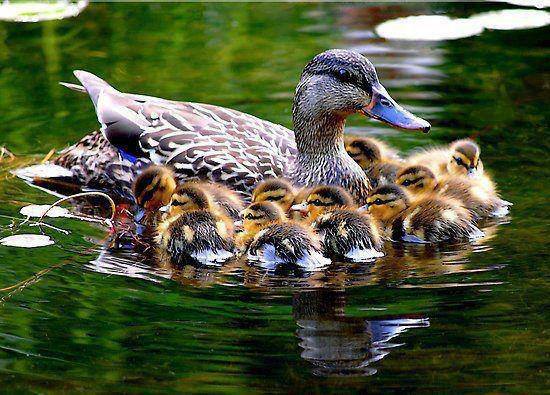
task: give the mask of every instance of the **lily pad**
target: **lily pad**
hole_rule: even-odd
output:
[[[6,237],[0,240],[0,244],[4,246],[16,247],[25,248],[30,248],[41,247],[51,245],[55,243],[50,237],[46,235],[28,234],[19,234]]]
[[[62,19],[77,16],[88,4],[88,0],[68,1],[64,0],[60,1],[31,1],[15,2],[4,1],[0,6],[0,20],[19,22],[36,22],[50,20]]]
[[[376,27],[376,33],[383,38],[397,40],[430,41],[451,40],[469,37],[480,34],[486,29],[501,30],[514,30],[536,28],[550,24],[550,13],[542,10],[508,9],[477,14],[467,18],[452,18],[441,15],[421,15],[398,18],[384,22]]]
[[[34,217],[41,218],[47,210],[46,216],[52,218],[67,217],[71,215],[68,210],[62,207],[57,206],[53,207],[48,211],[47,211],[50,205],[29,205],[21,208],[20,212],[23,216],[30,217]]]

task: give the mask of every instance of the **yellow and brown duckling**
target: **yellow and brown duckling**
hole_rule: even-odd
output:
[[[197,262],[207,264],[213,264],[225,261],[233,256],[234,246],[234,229],[233,222],[222,209],[216,205],[210,193],[199,185],[194,183],[188,183],[178,187],[171,199],[166,217],[158,226],[156,240],[162,252],[168,255],[175,264],[185,264],[191,262]]]
[[[150,226],[154,226],[160,217],[160,213],[159,209],[169,203],[177,185],[174,175],[171,169],[165,166],[150,166],[143,171],[135,180],[132,186],[132,190],[136,202],[140,210],[135,214],[136,221],[143,225]]]
[[[377,224],[367,215],[358,212],[354,201],[350,194],[342,188],[331,186],[321,186],[312,190],[305,202],[301,204],[300,209],[307,210],[308,218],[316,232],[320,235],[326,254],[337,259],[350,260],[356,262],[366,261],[383,255],[383,244]]]
[[[427,197],[411,201],[403,189],[397,185],[391,184],[379,187],[371,191],[367,199],[367,205],[363,207],[375,218],[380,221],[387,235],[392,239],[413,242],[431,242],[452,241],[482,237],[483,233],[476,227],[472,214],[458,200],[445,197],[432,195]]]
[[[359,165],[366,173],[373,187],[387,183],[395,182],[396,173],[400,170],[402,164],[397,151],[391,148],[385,143],[377,139],[369,137],[349,137],[345,139],[345,148],[348,153]]]
[[[473,141],[469,139],[462,139],[454,142],[448,147],[438,147],[422,151],[411,155],[407,160],[410,165],[423,165],[428,167],[438,176],[447,175],[460,175],[474,177],[483,175],[484,171],[483,163],[480,158],[481,151],[479,146]]]
[[[253,192],[252,198],[252,202],[255,203],[267,201],[275,203],[286,213],[288,213],[295,200],[296,192],[295,188],[287,180],[276,178],[272,178],[261,182],[257,185]]]
[[[272,202],[265,201],[253,203],[242,212],[244,231],[239,235],[237,241],[239,246],[246,251],[248,259],[259,262],[265,267],[273,269],[280,265],[294,265],[304,270],[311,271],[318,270],[330,264],[330,260],[322,255],[322,246],[319,237],[313,232],[300,224],[287,220],[286,216],[281,207]]]
[[[236,221],[240,219],[240,213],[245,207],[244,203],[240,194],[225,185],[208,181],[190,181],[189,183],[195,184],[207,191],[211,196],[214,202],[220,209],[224,210],[229,217]]]
[[[451,176],[449,175],[438,177],[426,166],[410,166],[398,172],[396,183],[404,188],[410,193],[413,199],[422,198],[432,193],[444,197],[458,199],[476,218],[499,217],[508,214],[510,203],[500,198],[494,187],[487,187],[483,181],[488,176],[484,175],[479,178],[471,178],[463,176]]]
[[[133,192],[137,205],[149,211],[154,211],[169,203],[173,193],[177,186],[172,170],[167,167],[154,165],[145,169],[135,180],[132,187]]]

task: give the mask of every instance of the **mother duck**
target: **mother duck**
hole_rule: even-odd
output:
[[[345,120],[350,114],[359,113],[402,129],[429,131],[430,124],[405,110],[392,99],[379,81],[374,67],[370,61],[356,52],[334,49],[318,54],[305,66],[295,92],[292,111],[294,132],[286,128],[238,111],[208,104],[180,102],[147,96],[120,92],[93,74],[83,71],[73,72],[83,86],[63,83],[71,89],[87,92],[92,99],[103,135],[89,136],[62,154],[57,163],[70,167],[81,161],[82,148],[89,149],[91,145],[100,146],[102,151],[92,160],[101,161],[101,154],[108,148],[104,138],[115,147],[123,162],[164,164],[172,166],[180,179],[201,178],[224,183],[245,194],[250,194],[256,183],[267,177],[286,177],[298,185],[311,186],[322,184],[341,186],[350,191],[360,202],[364,202],[371,186],[364,172],[346,152],[343,140]],[[100,176],[115,178],[114,183],[131,182],[131,176],[120,176],[120,171]],[[102,169],[100,164],[91,168]]]

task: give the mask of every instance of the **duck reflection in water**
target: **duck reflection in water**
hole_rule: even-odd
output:
[[[372,365],[389,354],[389,349],[400,346],[390,341],[395,337],[411,328],[422,328],[429,327],[429,319],[417,316],[404,316],[375,319],[368,319],[357,317],[350,317],[345,315],[346,295],[343,290],[323,289],[315,290],[301,290],[293,295],[293,314],[298,327],[297,334],[302,350],[301,357],[314,365],[313,374],[323,376],[362,376],[375,374],[378,370]]]

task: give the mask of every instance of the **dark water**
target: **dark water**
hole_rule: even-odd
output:
[[[103,391],[130,392],[335,392],[344,390],[449,392],[540,393],[548,389],[548,254],[549,107],[548,28],[486,31],[480,35],[453,41],[424,42],[386,41],[373,34],[374,27],[385,20],[413,14],[444,14],[463,17],[512,5],[456,4],[364,5],[233,4],[176,5],[92,4],[79,18],[34,24],[0,23],[0,142],[19,156],[15,162],[1,163],[0,202],[1,237],[11,234],[22,204],[52,202],[56,199],[13,178],[7,170],[43,158],[51,148],[61,149],[97,126],[90,101],[57,85],[58,80],[71,80],[71,69],[83,68],[100,74],[122,90],[231,107],[289,126],[292,91],[304,64],[316,53],[332,47],[355,48],[373,60],[386,87],[400,101],[434,123],[430,136],[397,132],[356,116],[348,124],[350,133],[375,134],[404,150],[472,135],[480,142],[486,167],[493,173],[505,198],[515,203],[511,217],[485,230],[491,236],[472,246],[458,245],[440,249],[421,247],[391,250],[391,254],[372,265],[339,265],[305,278],[267,275],[258,269],[229,265],[219,270],[187,267],[182,273],[148,267],[137,254],[110,249],[106,229],[74,220],[48,220],[72,232],[68,235],[45,229],[57,244],[32,250],[0,247],[0,287],[8,287],[31,277],[29,283],[0,293],[0,392]],[[22,225],[19,232],[35,233],[39,230]]]

